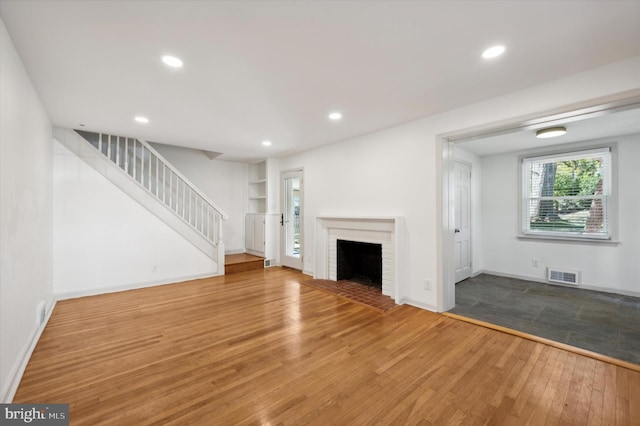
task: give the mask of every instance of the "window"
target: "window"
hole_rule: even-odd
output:
[[[522,209],[523,214],[522,233],[531,236],[547,236],[576,239],[611,239],[610,208],[611,186],[611,147],[569,152],[561,154],[532,157],[526,157],[522,159],[523,204]]]

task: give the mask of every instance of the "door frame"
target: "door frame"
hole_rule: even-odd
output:
[[[557,108],[497,122],[493,122],[474,127],[436,135],[436,174],[437,194],[436,203],[437,221],[440,225],[440,232],[436,232],[437,242],[437,266],[438,288],[436,306],[438,312],[447,311],[455,307],[454,238],[455,217],[454,217],[455,189],[454,168],[455,154],[454,149],[455,143],[518,131],[533,130],[569,122],[640,107],[640,88],[624,92],[567,105]]]
[[[295,168],[281,171],[280,176],[280,209],[281,215],[284,215],[285,209],[286,185],[285,180],[288,175],[299,174],[301,179],[300,186],[300,208],[299,212],[300,218],[300,261],[301,271],[305,270],[304,269],[305,245],[304,230],[305,225],[304,216],[304,168]],[[284,225],[280,222],[279,238],[280,245],[280,264],[284,266],[284,262],[286,253],[286,241],[284,241]]]

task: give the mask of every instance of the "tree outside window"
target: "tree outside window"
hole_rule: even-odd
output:
[[[558,155],[524,158],[522,166],[523,178],[523,233],[530,234],[577,237],[582,238],[609,238],[610,234],[608,216],[608,200],[610,196],[610,148],[594,150],[571,152]]]

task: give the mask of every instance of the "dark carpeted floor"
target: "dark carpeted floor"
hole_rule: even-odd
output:
[[[456,307],[449,312],[495,324],[638,364],[640,365],[640,298],[553,285],[483,274],[456,284]]]

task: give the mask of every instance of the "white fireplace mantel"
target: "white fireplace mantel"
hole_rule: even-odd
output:
[[[321,279],[335,279],[337,261],[336,256],[336,240],[341,239],[378,244],[382,244],[383,264],[383,274],[382,293],[392,297],[398,304],[403,295],[404,284],[403,276],[406,269],[403,265],[406,257],[404,232],[405,226],[403,217],[395,216],[378,217],[368,216],[321,216],[316,218],[315,249],[315,269],[314,278]]]

